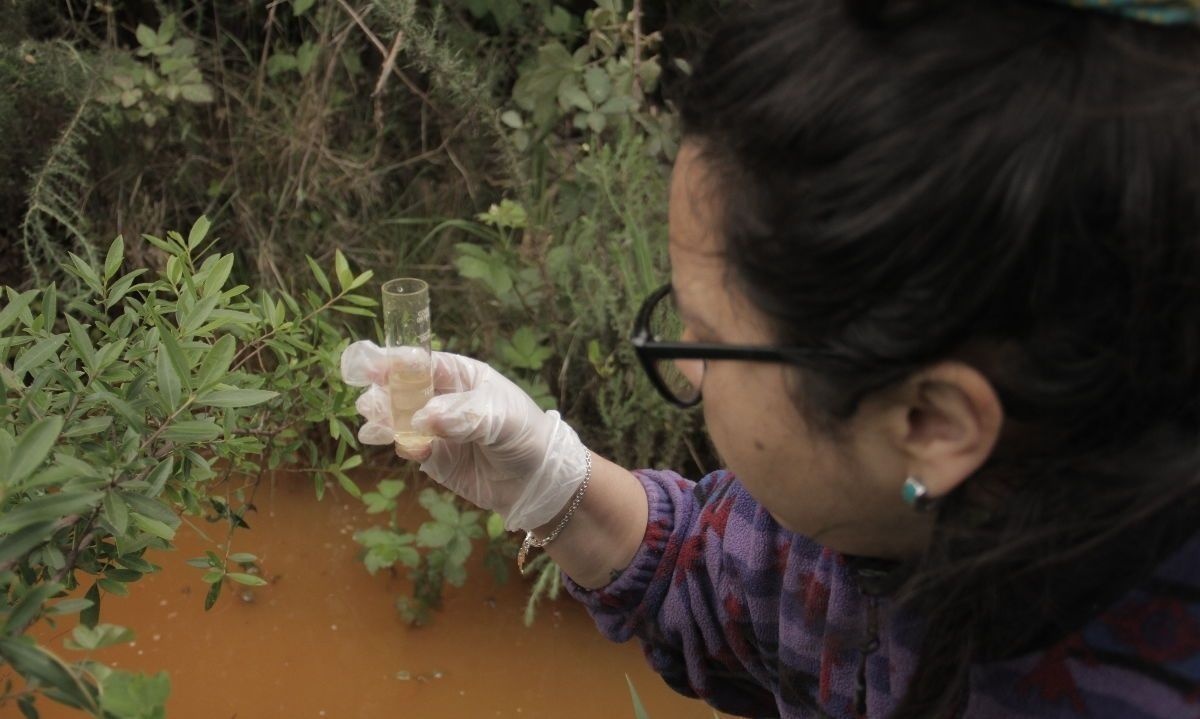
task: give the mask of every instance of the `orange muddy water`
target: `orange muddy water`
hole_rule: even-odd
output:
[[[672,693],[648,667],[636,642],[615,645],[601,637],[582,608],[564,594],[558,602],[544,602],[531,629],[521,622],[529,580],[495,585],[477,557],[472,557],[467,584],[459,590],[448,586],[445,605],[428,628],[409,628],[398,616],[393,601],[410,588],[404,577],[368,576],[351,533],[378,521],[362,511],[361,502],[331,491],[318,503],[306,475],[282,474],[259,490],[256,512],[246,518],[253,530],[235,533],[233,551],[255,552],[269,585],[252,589],[230,584],[212,611],[204,612],[202,571],[183,563],[224,540],[224,525],[184,523],[177,536],[178,550],[147,557],[164,569],[132,585],[129,598],[104,596],[100,620],[134,628],[135,643],[95,652],[96,658],[126,669],[170,672],[172,689],[167,708],[170,719],[413,719],[451,717],[614,719],[634,716],[625,676],[631,677],[652,719],[712,719],[712,709]],[[38,632],[43,642],[69,660],[81,656],[61,646],[73,623],[64,622],[57,629]],[[44,699],[37,702],[45,719],[73,719],[81,715]],[[423,509],[405,508],[410,529],[419,524]]]

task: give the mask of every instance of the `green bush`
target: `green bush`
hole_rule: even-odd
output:
[[[161,716],[169,684],[165,675],[145,676],[114,670],[91,660],[66,661],[28,637],[27,630],[38,621],[81,612],[81,622],[65,647],[84,652],[133,638],[130,630],[98,622],[104,595],[124,595],[140,577],[159,569],[147,559],[147,550],[168,548],[184,513],[224,521],[229,532],[221,548],[200,560],[211,588],[204,602],[211,607],[226,583],[261,584],[263,579],[244,570],[256,560],[252,554],[233,551],[233,531],[246,525],[247,498],[268,468],[285,465],[311,466],[319,488],[329,479],[358,492],[345,473],[360,463],[347,421],[354,413],[352,396],[344,386],[331,385],[346,332],[331,313],[368,311],[375,301],[356,292],[372,278],[370,270],[354,276],[338,254],[336,290],[316,267],[323,294],[250,293],[248,286],[230,284],[233,255],[207,252],[208,220],[200,219],[185,238],[177,233],[144,238],[169,256],[161,273],[151,279],[143,268],[123,272],[124,242],[118,237],[98,268],[73,255],[68,269],[86,289],[75,298],[60,297],[54,287],[20,292],[8,287],[0,318],[0,375],[4,387],[0,427],[0,655],[28,684],[28,690],[4,689],[0,706],[13,701],[30,717],[37,693],[101,718],[124,719]]]

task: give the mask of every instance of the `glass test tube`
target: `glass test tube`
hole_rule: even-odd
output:
[[[395,440],[400,449],[417,451],[434,438],[413,431],[411,421],[413,413],[424,405],[433,395],[429,291],[427,282],[414,278],[401,278],[388,281],[382,286],[382,300],[385,334],[385,344],[390,363],[388,381]]]

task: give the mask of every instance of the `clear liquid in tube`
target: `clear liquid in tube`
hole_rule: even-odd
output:
[[[433,395],[432,375],[428,367],[417,369],[398,362],[393,364],[389,374],[389,388],[395,443],[403,450],[409,452],[419,451],[432,441],[434,437],[415,431],[412,426],[412,415],[424,406]]]

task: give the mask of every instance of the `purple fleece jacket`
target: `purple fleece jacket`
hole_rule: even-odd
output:
[[[843,556],[778,526],[729,471],[718,471],[695,483],[668,471],[638,471],[649,500],[649,519],[644,541],[630,566],[605,587],[590,592],[566,579],[569,592],[586,606],[603,634],[619,643],[637,636],[651,665],[674,689],[736,716],[886,718],[897,705],[913,672],[921,625],[887,599],[865,595]],[[1152,579],[1132,591],[1080,629],[1046,649],[1019,659],[971,667],[968,719],[1080,717],[1135,719],[1200,719],[1200,539],[1193,538],[1160,564]]]

